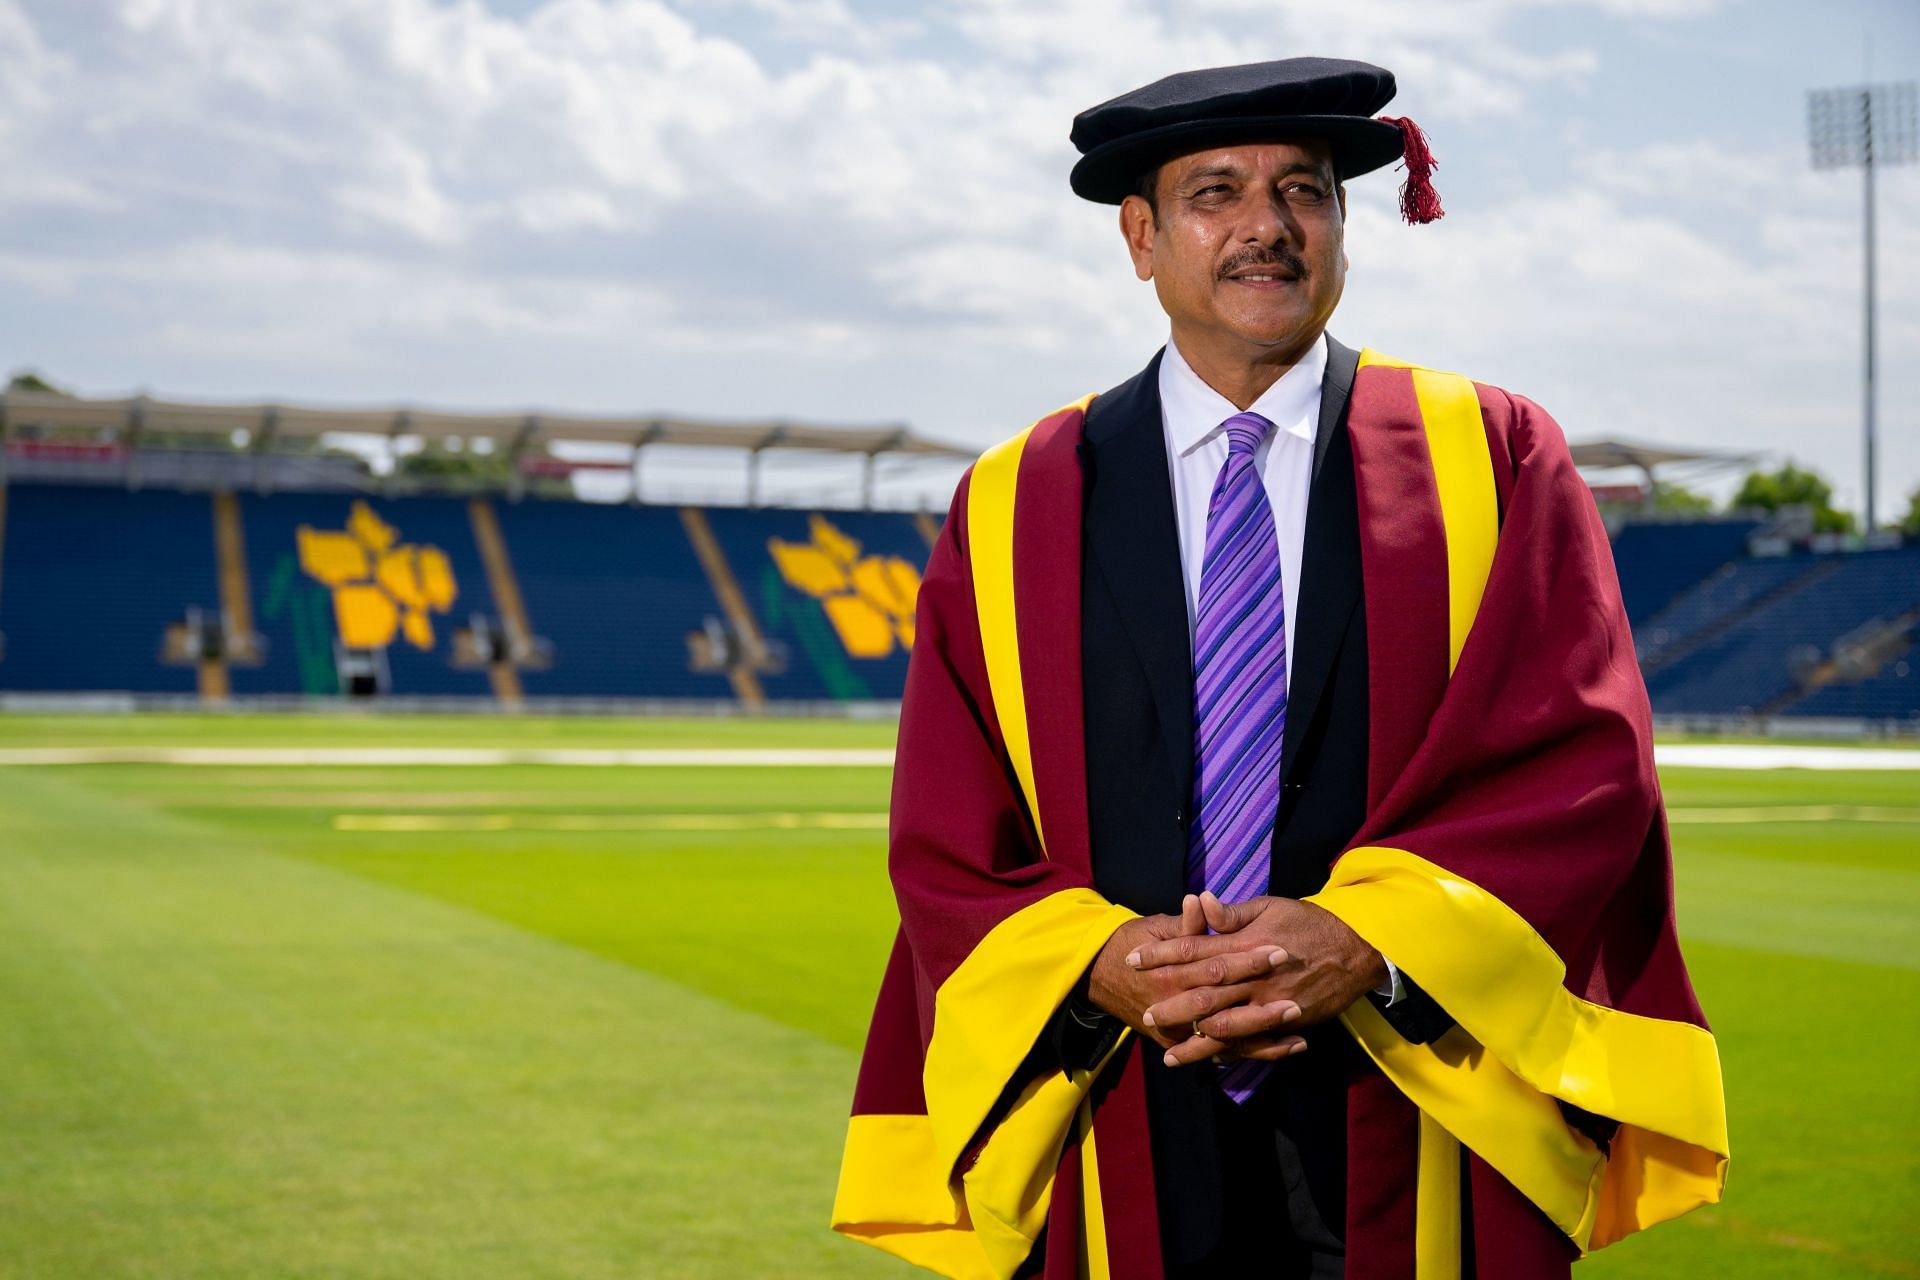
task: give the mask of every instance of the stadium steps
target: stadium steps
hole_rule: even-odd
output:
[[[549,649],[548,642],[536,636],[520,587],[502,528],[493,503],[485,498],[475,497],[467,505],[476,549],[482,562],[507,641],[505,654],[496,660],[487,654],[486,667],[494,697],[507,706],[517,706],[525,699],[520,673],[521,665],[537,665],[533,657]]]
[[[1728,563],[1695,587],[1683,593],[1635,631],[1635,647],[1643,673],[1650,676],[1691,656],[1758,614],[1838,571],[1837,563],[1806,563],[1802,556],[1772,560],[1745,560]]]
[[[1781,714],[1794,703],[1830,686],[1852,684],[1873,678],[1910,649],[1916,625],[1920,625],[1920,607],[1891,618],[1877,617],[1839,637],[1807,674],[1800,687],[1784,694],[1762,708],[1762,715]]]
[[[1832,684],[1791,701],[1780,713],[1787,716],[1858,719],[1885,722],[1920,722],[1920,649],[1910,647],[1906,652],[1895,654],[1877,674],[1856,682]]]
[[[766,664],[768,649],[760,626],[702,507],[681,507],[680,514],[683,528],[720,604],[739,652],[737,660],[726,661],[725,670],[737,698],[749,710],[764,706],[766,698],[757,669]],[[714,654],[710,660],[720,660],[724,655]]]
[[[1890,621],[1920,607],[1920,546],[1898,549],[1814,556],[1822,570],[1796,581],[1794,590],[1776,592],[1772,599],[1690,653],[1649,673],[1648,686],[1656,709],[1671,712],[1754,715],[1776,706],[1790,706],[1792,714],[1814,714],[1803,702],[1790,696],[1800,693],[1809,674],[1830,657],[1841,640],[1877,621]]]

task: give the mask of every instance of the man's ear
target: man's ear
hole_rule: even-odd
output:
[[[1346,188],[1344,181],[1336,181],[1335,186],[1337,204],[1341,214],[1340,222],[1342,229],[1341,260],[1341,269],[1343,274],[1350,271],[1350,263],[1344,243],[1344,227],[1347,220],[1347,211]]]
[[[1138,279],[1147,281],[1153,278],[1153,254],[1155,223],[1153,211],[1145,199],[1137,195],[1128,195],[1119,206],[1118,222]]]

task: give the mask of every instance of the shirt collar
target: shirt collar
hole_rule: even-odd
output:
[[[1190,452],[1218,430],[1221,424],[1241,411],[1204,381],[1185,360],[1169,336],[1158,377],[1164,419],[1170,441],[1181,456]],[[1324,331],[1297,363],[1261,395],[1249,409],[1274,423],[1277,432],[1287,432],[1311,444],[1317,435],[1322,386],[1327,360],[1327,343]]]

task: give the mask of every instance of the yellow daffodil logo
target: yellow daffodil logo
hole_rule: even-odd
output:
[[[794,543],[775,538],[769,540],[769,550],[784,579],[790,586],[819,600],[849,656],[878,659],[892,653],[896,642],[905,650],[913,645],[915,604],[920,583],[919,569],[903,558],[880,555],[860,556],[861,544],[839,530],[821,514],[810,516],[810,543]]]
[[[418,650],[431,650],[434,640],[430,614],[448,612],[458,593],[447,555],[437,547],[398,543],[399,532],[380,518],[363,500],[354,502],[344,530],[318,530],[304,524],[296,530],[302,571],[331,589],[340,639],[349,649],[387,648],[400,633]]]

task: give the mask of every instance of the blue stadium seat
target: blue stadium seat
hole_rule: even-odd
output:
[[[552,668],[522,674],[528,696],[730,698],[733,692],[725,674],[691,671],[686,636],[721,610],[674,508],[529,500],[495,505],[533,630],[553,644]]]
[[[1920,646],[1867,679],[1801,692],[1808,673],[1861,625],[1920,611],[1920,548],[1754,558],[1739,554],[1751,521],[1629,524],[1614,548],[1654,709],[1662,712],[1920,719]],[[335,643],[345,627],[385,651],[394,695],[489,695],[489,672],[453,665],[453,636],[475,616],[501,618],[467,500],[300,492],[238,498],[255,629],[266,640],[264,662],[230,671],[235,694],[336,694]],[[162,633],[191,610],[218,611],[213,503],[207,494],[20,483],[10,488],[0,580],[0,690],[192,693],[195,671],[160,662]],[[688,640],[725,614],[677,508],[535,500],[491,503],[532,632],[552,646],[550,666],[520,673],[529,697],[730,698],[734,690],[724,673],[694,670]],[[915,599],[929,549],[920,523],[907,513],[704,507],[704,518],[750,611],[786,662],[759,678],[769,699],[897,699],[904,685]]]
[[[1738,564],[1732,577],[1745,576],[1745,571],[1763,572],[1767,581],[1784,580],[1792,589],[1775,592],[1756,609],[1682,657],[1649,673],[1648,686],[1656,711],[1741,714],[1769,710],[1811,715],[1806,698],[1785,706],[1800,683],[1799,666],[1829,655],[1836,640],[1872,620],[1897,616],[1920,605],[1920,546],[1896,549],[1786,558],[1778,562],[1754,561]],[[1835,691],[1827,704],[1839,703],[1843,697]]]
[[[1736,520],[1634,521],[1623,526],[1611,541],[1628,618],[1636,628],[1687,590],[1727,563],[1746,554],[1747,541],[1760,522],[1740,518]]]
[[[786,672],[761,680],[770,698],[841,699],[897,698],[904,687],[908,649],[876,638],[868,654],[851,647],[842,628],[851,622],[829,597],[855,594],[841,587],[818,596],[793,582],[772,549],[775,542],[787,547],[818,546],[815,521],[823,519],[832,530],[857,544],[857,560],[877,559],[909,565],[916,586],[930,549],[912,517],[907,513],[713,508],[706,511],[715,536],[768,637],[781,643],[787,652]]]
[[[220,603],[215,567],[212,503],[205,494],[52,485],[15,485],[8,488],[3,570],[0,574],[0,630],[7,644],[0,666],[0,689],[35,692],[90,690],[191,694],[198,686],[193,668],[164,666],[158,658],[165,629],[193,607],[217,613]]]
[[[500,619],[467,499],[300,492],[238,496],[255,630],[265,639],[264,662],[230,672],[235,695],[338,694],[335,643],[349,624],[384,650],[394,695],[488,695],[488,672],[452,664],[452,638],[475,614]],[[207,494],[34,484],[12,486],[0,578],[0,627],[10,650],[0,662],[0,690],[193,692],[195,672],[158,661],[163,632],[192,608],[218,612],[213,503]],[[532,632],[551,645],[551,666],[520,675],[528,697],[727,698],[734,695],[726,674],[693,670],[687,638],[723,612],[675,507],[494,500],[492,506]],[[896,699],[903,687],[913,599],[929,547],[912,515],[901,513],[704,509],[739,586],[765,632],[787,651],[787,668],[760,681],[773,699]]]
[[[401,632],[386,648],[394,695],[486,695],[491,691],[485,671],[455,669],[448,660],[452,633],[473,611],[491,615],[497,610],[477,551],[465,500],[442,497],[381,498],[373,495],[289,493],[241,496],[240,502],[256,628],[269,641],[265,664],[233,672],[234,694],[273,693],[333,694],[340,691],[334,672],[335,599],[333,590],[303,570],[300,542],[302,525],[313,532],[348,534],[356,504],[361,504],[391,531],[396,545],[439,549],[448,559],[455,594],[448,610],[424,609],[424,648]]]
[[[1864,681],[1830,685],[1815,691],[1786,708],[1786,713],[1795,716],[1861,718],[1871,720],[1920,720],[1920,649],[1911,649],[1895,658],[1878,674]]]
[[[1635,651],[1640,663],[1651,672],[1695,645],[1700,639],[1738,619],[1742,613],[1790,592],[1827,569],[1826,562],[1803,555],[1755,559],[1745,559],[1726,564],[1634,628]]]

